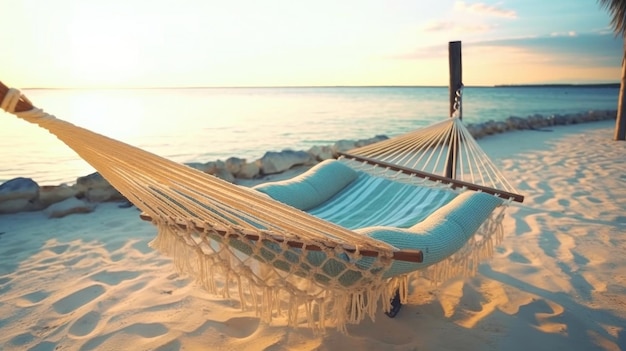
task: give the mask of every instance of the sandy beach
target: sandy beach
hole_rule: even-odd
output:
[[[268,325],[252,312],[243,312],[235,301],[210,294],[175,272],[170,260],[148,247],[157,229],[140,219],[137,208],[120,208],[118,203],[102,203],[94,212],[50,220],[42,211],[0,216],[0,350],[557,350],[626,350],[626,163],[626,142],[612,141],[614,120],[558,127],[549,130],[511,132],[480,139],[478,143],[526,198],[523,204],[511,204],[504,222],[505,238],[492,259],[482,264],[476,277],[450,281],[436,287],[425,281],[413,281],[408,303],[393,320],[380,313],[376,318],[348,328],[347,336],[331,328],[319,335],[306,328],[288,328],[280,317]]]

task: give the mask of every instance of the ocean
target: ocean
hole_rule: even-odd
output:
[[[427,125],[448,117],[448,87],[290,87],[286,88],[217,88],[86,90],[58,89],[27,89],[22,92],[38,107],[59,118],[179,162],[206,162],[235,156],[252,161],[261,158],[266,151],[307,150],[316,145],[329,145],[340,139],[363,139],[383,134],[393,136]],[[465,87],[463,93],[463,120],[467,123],[504,120],[510,116],[524,117],[536,114],[549,115],[616,109],[618,90],[616,86],[602,87],[551,86],[547,87]],[[0,183],[16,177],[30,177],[42,185],[72,184],[79,177],[95,171],[65,145],[42,129],[0,111]]]

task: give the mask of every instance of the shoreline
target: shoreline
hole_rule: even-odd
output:
[[[74,213],[92,212],[98,203],[127,200],[99,174],[95,173],[78,177],[74,184],[45,185],[41,186],[31,178],[21,177],[12,179],[0,184],[0,215],[31,211],[47,210],[50,217],[59,217]],[[235,157],[203,163],[192,162],[185,165],[238,185],[250,186],[266,181],[286,179],[295,176],[319,162],[332,158],[337,158],[339,152],[344,152],[356,147],[367,145],[388,138],[384,135],[379,135],[368,139],[352,140],[339,140],[331,145],[315,146],[306,151],[284,150],[280,152],[267,151],[262,158],[249,162],[245,159]],[[588,123],[615,119],[616,110],[600,110],[574,114],[545,116],[535,115],[524,118],[512,116],[504,121],[490,121],[472,124],[466,126],[475,139],[479,140],[490,136],[526,130],[538,132],[550,132],[553,127]]]

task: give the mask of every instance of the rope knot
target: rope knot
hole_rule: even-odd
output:
[[[15,109],[18,103],[22,97],[22,95],[19,90],[13,88],[9,88],[4,98],[0,104],[0,108],[4,110],[9,113],[15,113]]]
[[[0,108],[4,110],[9,113],[13,114],[18,117],[30,122],[34,122],[35,119],[56,119],[55,117],[45,112],[41,109],[33,106],[31,110],[19,112],[15,111],[16,108],[21,99],[22,100],[32,107],[32,103],[24,96],[23,96],[19,90],[13,88],[9,88],[6,94],[2,100],[0,104]]]

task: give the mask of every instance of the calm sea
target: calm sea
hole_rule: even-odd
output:
[[[140,147],[178,162],[205,162],[234,156],[256,161],[267,151],[279,151],[285,149],[306,150],[315,145],[329,145],[340,139],[360,139],[382,134],[394,136],[448,117],[448,91],[446,87],[309,87],[305,88],[230,88],[107,90],[23,90],[24,94],[36,105],[59,118]],[[600,109],[616,109],[618,88],[548,87],[535,88],[531,87],[466,87],[463,96],[463,119],[468,123],[505,119],[510,116],[565,114]],[[41,185],[52,185],[75,182],[75,178],[95,171],[61,142],[43,130],[0,111],[0,183],[18,176],[31,177]]]

